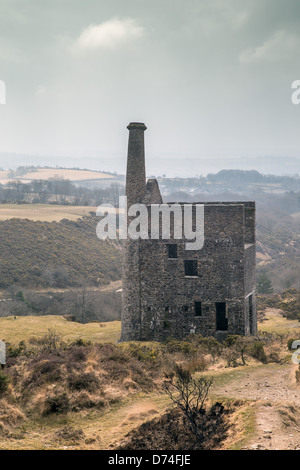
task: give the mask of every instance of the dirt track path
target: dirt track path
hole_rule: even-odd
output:
[[[264,366],[240,370],[222,385],[215,384],[214,393],[229,397],[240,399],[247,399],[255,401],[254,407],[256,422],[256,430],[255,435],[250,438],[245,448],[256,450],[269,450],[300,449],[300,389],[295,380],[295,372],[298,366],[288,365],[269,364]]]
[[[267,400],[273,402],[282,401],[300,405],[300,388],[296,386],[295,373],[297,366],[288,364],[283,365],[277,364],[269,364],[256,367],[241,368],[233,375],[233,379],[229,379],[226,383],[219,386],[217,380],[214,388],[214,392],[219,393],[225,396],[257,400]]]

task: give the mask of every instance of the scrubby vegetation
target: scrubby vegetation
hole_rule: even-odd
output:
[[[286,289],[281,293],[269,295],[262,295],[258,296],[258,307],[260,311],[266,308],[275,308],[281,311],[283,316],[290,320],[296,320],[300,321],[300,291],[297,289]]]
[[[117,204],[119,195],[124,194],[124,186],[120,184],[116,181],[111,183],[109,187],[103,188],[96,188],[90,189],[86,187],[76,185],[69,180],[58,176],[50,177],[47,179],[41,179],[48,172],[40,173],[41,177],[28,182],[23,182],[18,179],[28,173],[32,178],[32,173],[38,173],[39,169],[37,168],[20,167],[15,171],[11,171],[7,176],[11,181],[2,185],[0,179],[0,203],[12,203],[23,204],[34,203],[43,204],[47,203],[67,205],[68,204],[85,206],[90,205],[97,206],[103,203],[110,203]],[[81,177],[89,179],[89,176],[95,176],[99,175],[99,179],[104,176],[109,176],[101,173],[73,170],[66,170],[65,174],[73,174],[75,177],[81,174]],[[59,173],[60,170],[55,170]]]
[[[178,407],[167,411],[161,417],[148,421],[132,431],[118,444],[118,450],[183,450],[213,450],[219,447],[221,442],[226,438],[229,426],[229,422],[228,418],[234,408],[217,402],[212,405],[204,412],[196,417],[197,426],[201,431],[202,437],[201,442],[197,441],[189,426],[188,420],[184,412]]]
[[[1,254],[0,277],[0,288],[6,288],[12,285],[22,285],[22,287],[56,287],[63,288],[69,286],[81,285],[85,283],[94,286],[107,283],[112,280],[121,279],[121,260],[120,245],[114,240],[100,241],[96,235],[96,228],[99,218],[91,216],[82,218],[76,221],[63,220],[59,222],[36,222],[29,220],[12,219],[0,222],[0,248]]]
[[[27,316],[30,315],[61,315],[67,319],[84,323],[95,321],[105,322],[110,321],[120,320],[121,310],[121,292],[113,290],[109,291],[96,290],[83,285],[76,288],[63,289],[58,292],[51,289],[44,292],[39,292],[32,289],[28,289],[18,286],[9,286],[3,294],[10,301],[0,302],[0,317],[5,317],[9,315]]]
[[[192,334],[182,342],[171,338],[164,343],[145,343],[133,342],[116,344],[96,342],[78,337],[74,340],[67,340],[60,332],[52,329],[42,336],[38,335],[17,343],[7,343],[7,365],[0,375],[0,440],[23,436],[30,423],[39,422],[43,426],[51,422],[53,440],[69,442],[78,447],[86,442],[85,432],[78,425],[87,415],[101,420],[111,409],[122,408],[126,402],[134,404],[139,396],[165,397],[163,413],[129,433],[121,442],[114,441],[115,448],[134,449],[152,448],[161,449],[203,449],[218,448],[227,434],[230,416],[234,409],[226,402],[211,400],[209,391],[214,389],[214,382],[210,379],[216,373],[237,368],[247,369],[248,365],[256,366],[271,363],[284,364],[287,356],[291,354],[289,349],[292,336],[290,332],[277,334],[262,332],[255,338],[246,338],[238,336],[229,336],[222,344],[214,339]],[[183,371],[183,397],[188,388],[190,398],[187,408],[178,398],[179,370]],[[166,382],[171,393],[166,393]],[[130,421],[132,430],[135,421]],[[78,424],[72,428],[72,423]]]
[[[0,374],[0,399],[4,400],[19,411],[20,415],[45,417],[51,415],[58,415],[87,410],[100,410],[124,400],[128,395],[141,391],[148,392],[153,390],[159,374],[154,369],[147,367],[146,363],[135,358],[130,352],[119,346],[111,344],[94,344],[80,340],[70,343],[65,343],[56,332],[51,331],[40,340],[33,338],[27,343],[21,342],[18,347],[8,346],[8,355],[6,371]]]

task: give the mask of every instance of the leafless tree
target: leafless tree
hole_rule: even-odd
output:
[[[76,289],[75,293],[74,306],[74,313],[77,319],[82,323],[87,322],[90,317],[94,314],[95,307],[94,302],[94,297],[91,291],[87,287],[84,282],[80,287]]]
[[[201,376],[198,378],[193,378],[189,371],[180,366],[176,366],[174,373],[167,377],[164,383],[164,389],[171,399],[183,412],[189,424],[191,432],[194,434],[199,444],[203,442],[204,438],[203,432],[201,429],[200,418],[205,412],[205,405],[212,382],[211,378]]]

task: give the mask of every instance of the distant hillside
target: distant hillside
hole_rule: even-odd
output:
[[[0,179],[11,180],[15,179],[32,180],[46,180],[52,178],[63,178],[72,181],[92,180],[106,178],[113,179],[117,176],[110,173],[90,170],[86,169],[72,168],[53,168],[45,167],[45,168],[30,166],[29,167],[23,166],[19,166],[16,170],[2,171],[0,173]]]
[[[46,204],[19,204],[17,203],[5,204],[0,203],[0,221],[18,218],[19,219],[27,219],[35,221],[58,222],[63,219],[76,220],[84,216],[88,216],[90,212],[95,212],[97,207],[91,206],[78,206],[68,205]]]
[[[267,177],[266,177],[255,170],[246,170],[233,169],[229,170],[222,170],[215,174],[207,174],[207,180],[214,181],[222,182],[227,181],[233,181],[256,182],[264,181]],[[272,179],[279,179],[281,178],[272,176]]]
[[[60,183],[67,191],[63,195],[68,195],[70,191],[70,187],[75,185],[87,188],[107,188],[114,184],[119,184],[124,185],[124,176],[112,172],[91,170],[84,168],[74,168],[54,167],[20,166],[16,169],[0,170],[0,185],[8,185],[8,188],[15,188],[17,184],[19,191],[18,196],[21,196],[22,192],[26,191],[26,186],[22,188],[21,184],[27,185],[28,190],[32,183],[31,192],[33,188],[37,189],[43,181],[44,191],[49,192],[49,184],[56,185],[56,189],[60,190]]]
[[[64,219],[60,222],[49,222],[15,219],[0,221],[0,251],[1,255],[0,274],[0,288],[5,288],[12,284],[17,284],[30,287],[65,287],[85,283],[91,285],[104,284],[121,278],[121,262],[120,245],[110,240],[100,241],[96,235],[96,228],[99,218],[90,216],[73,221]]]
[[[158,179],[163,196],[167,196],[178,192],[185,192],[193,197],[194,201],[197,194],[202,193],[205,195],[222,194],[227,192],[234,193],[238,193],[244,197],[247,196],[252,197],[258,193],[283,194],[289,191],[300,192],[300,179],[298,175],[290,176],[278,176],[271,174],[262,174],[255,170],[224,169],[215,174],[209,173],[206,177],[198,176],[191,178],[171,178],[163,177]]]

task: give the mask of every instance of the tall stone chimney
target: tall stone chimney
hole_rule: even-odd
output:
[[[144,123],[131,122],[127,127],[129,133],[127,167],[126,182],[126,192],[128,207],[133,204],[142,202],[142,200],[146,193],[146,179],[145,162],[144,139],[144,131],[147,129]]]
[[[122,312],[121,316],[122,322],[121,337],[120,341],[129,341],[140,340],[141,330],[141,296],[140,273],[140,253],[139,255],[140,240],[132,240],[128,237],[124,242],[122,297]],[[132,205],[138,203],[142,203],[147,191],[145,166],[144,133],[146,127],[144,123],[132,122],[127,127],[129,131],[128,152],[126,182],[126,188],[127,204],[128,208]],[[127,223],[130,221],[128,217]]]

